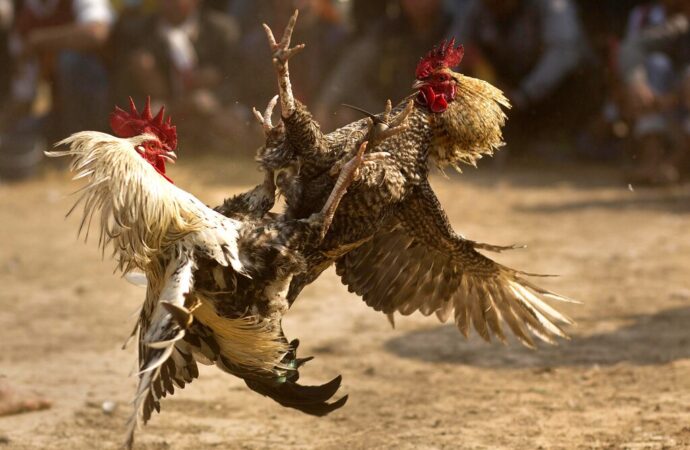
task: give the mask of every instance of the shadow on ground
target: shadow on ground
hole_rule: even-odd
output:
[[[571,341],[562,341],[558,347],[543,345],[536,351],[524,348],[513,338],[507,346],[485,343],[475,335],[466,342],[452,324],[411,332],[387,341],[385,348],[400,357],[427,361],[497,368],[530,368],[571,366],[612,365],[622,362],[629,362],[639,365],[663,364],[680,359],[690,358],[690,306],[660,312],[654,315],[630,317],[631,323],[612,332],[580,337],[574,336]]]

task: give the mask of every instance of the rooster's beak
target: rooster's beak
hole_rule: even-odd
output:
[[[177,157],[176,153],[172,151],[169,151],[165,153],[160,155],[165,161],[170,163],[173,164],[176,162]]]
[[[417,90],[428,84],[426,81],[421,80],[416,80],[412,86],[412,89]]]

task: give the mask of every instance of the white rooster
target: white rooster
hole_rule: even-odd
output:
[[[146,297],[137,323],[140,379],[125,445],[131,448],[135,429],[140,417],[146,422],[154,409],[159,410],[159,399],[198,377],[197,362],[212,364],[245,380],[250,388],[283,404],[314,415],[323,415],[343,405],[347,397],[328,403],[340,385],[340,376],[323,386],[299,386],[297,369],[305,360],[296,358],[297,340],[290,343],[283,337],[280,321],[288,306],[286,295],[291,278],[306,267],[302,254],[320,243],[338,204],[363,161],[364,143],[356,156],[342,168],[331,196],[324,207],[307,219],[289,221],[267,215],[275,200],[273,173],[266,173],[264,184],[224,202],[222,215],[178,187],[166,175],[165,164],[176,159],[176,131],[169,118],[165,122],[163,108],[154,118],[149,101],[140,115],[131,99],[129,113],[117,107],[109,122],[116,136],[90,131],[77,133],[57,144],[69,149],[49,152],[49,156],[71,156],[75,179],[87,178],[88,182],[70,213],[83,203],[83,215],[80,230],[87,233],[94,213],[100,212],[100,248],[112,247],[120,271],[124,274],[140,271],[146,275]]]

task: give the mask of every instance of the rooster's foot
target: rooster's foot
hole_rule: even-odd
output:
[[[376,146],[381,142],[408,129],[406,121],[413,109],[413,101],[411,100],[407,103],[405,109],[399,113],[395,117],[391,117],[392,105],[390,100],[388,100],[383,114],[383,118],[371,128],[370,139],[374,148]]]
[[[290,48],[291,39],[298,16],[298,10],[296,10],[291,17],[284,31],[280,42],[277,42],[270,27],[266,24],[263,24],[271,49],[274,63],[278,68],[285,65],[290,58],[305,48],[305,44],[299,44],[294,47]]]
[[[282,115],[284,118],[290,117],[296,108],[289,77],[288,60],[305,48],[304,44],[299,44],[294,47],[290,47],[291,40],[298,15],[297,9],[290,19],[285,29],[280,42],[277,42],[269,25],[263,24],[264,29],[268,39],[272,54],[272,61],[278,73],[279,89],[281,103]]]
[[[266,135],[267,135],[272,131],[274,127],[272,123],[271,117],[276,104],[277,104],[278,96],[276,95],[271,99],[266,108],[263,114],[261,113],[255,108],[252,109],[255,116],[261,125]]]

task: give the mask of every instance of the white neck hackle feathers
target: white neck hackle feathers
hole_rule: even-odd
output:
[[[221,255],[219,263],[226,265],[229,261],[236,269],[239,264],[236,247],[237,229],[239,224],[229,219],[222,218],[190,194],[178,188],[164,178],[145,160],[138,154],[136,147],[147,141],[158,140],[155,136],[147,134],[127,139],[118,138],[105,133],[87,131],[77,133],[60,142],[55,146],[69,146],[69,150],[47,152],[49,157],[72,156],[71,170],[75,173],[74,179],[88,178],[88,184],[78,191],[81,195],[68,214],[72,213],[79,204],[83,202],[83,214],[79,232],[85,232],[87,239],[92,217],[100,209],[100,229],[99,244],[103,251],[111,243],[121,272],[126,273],[134,269],[146,270],[153,257],[190,234],[200,232],[202,238],[208,238],[208,221],[217,226],[225,239],[214,236],[216,245],[227,246],[225,258]]]

